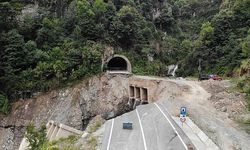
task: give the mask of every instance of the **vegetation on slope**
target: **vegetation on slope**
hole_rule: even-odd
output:
[[[1,0],[0,6],[0,92],[12,101],[19,98],[29,97],[32,93],[40,91],[47,91],[75,80],[101,72],[101,57],[106,46],[110,46],[114,47],[116,53],[126,54],[132,62],[134,73],[145,74],[164,75],[166,72],[166,65],[175,64],[179,64],[179,68],[178,74],[182,76],[193,75],[197,74],[197,64],[199,59],[202,59],[202,67],[205,73],[215,73],[227,76],[235,75],[240,70],[246,70],[249,65],[250,49],[249,43],[250,29],[250,0],[228,0],[224,1],[218,0],[146,0],[142,1],[136,0],[69,0],[61,1],[57,0],[49,1],[37,1],[39,5],[37,13],[22,16],[21,10],[28,4],[33,3],[31,0],[19,1],[14,0],[10,1]],[[0,107],[6,106],[1,104],[6,102],[5,98],[0,98]],[[153,56],[154,61],[148,61],[148,55]],[[1,111],[6,112],[5,107]]]
[[[49,142],[47,138],[46,137],[46,126],[44,125],[42,125],[40,129],[36,129],[36,128],[33,123],[31,123],[26,127],[26,131],[25,136],[29,144],[27,148],[29,150],[79,150],[80,148],[76,146],[74,146],[75,143],[80,137],[73,135],[71,135],[65,138],[60,138],[60,139]]]
[[[250,111],[250,77],[244,77],[240,79],[237,83],[237,89],[238,87],[241,91],[242,92],[246,93],[246,98],[248,103],[248,107]]]

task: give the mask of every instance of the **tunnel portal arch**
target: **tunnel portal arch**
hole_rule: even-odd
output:
[[[126,57],[122,55],[115,55],[111,57],[107,60],[107,70],[110,71],[126,71],[130,73],[132,73],[131,63],[130,62],[127,57]]]

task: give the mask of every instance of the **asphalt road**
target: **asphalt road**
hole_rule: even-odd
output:
[[[187,145],[191,142],[182,131],[175,123],[171,118],[164,106],[159,103],[154,103],[156,104],[151,104],[139,106],[133,111],[120,116],[108,121],[105,125],[105,130],[102,142],[101,150],[183,150],[187,149]],[[133,130],[127,130],[122,128],[122,124],[125,122],[133,122]]]

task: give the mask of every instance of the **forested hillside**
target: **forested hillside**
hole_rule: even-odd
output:
[[[94,74],[101,73],[101,58],[105,47],[113,47],[116,53],[125,55],[131,60],[134,73],[141,74],[164,75],[166,71],[166,66],[172,64],[179,64],[178,76],[197,75],[198,60],[201,59],[204,73],[214,73],[227,76],[243,75],[250,66],[250,0],[127,0],[13,0],[9,1],[1,0],[0,7],[0,107],[2,112],[8,113],[8,100],[13,100],[23,97],[28,97],[33,93],[41,91],[47,91]],[[148,61],[148,56],[153,56],[153,61]]]

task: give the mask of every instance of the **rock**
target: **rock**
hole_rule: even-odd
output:
[[[153,54],[147,54],[148,60],[150,62],[154,61]]]
[[[25,110],[29,109],[28,108],[28,104],[26,105],[25,106]]]
[[[35,93],[36,98],[26,100],[19,104],[23,109],[15,110],[14,114],[9,116],[4,119],[0,119],[0,124],[5,125],[6,123],[16,125],[23,125],[27,123],[31,120],[34,120],[35,125],[38,127],[43,123],[47,123],[47,120],[53,120],[67,125],[79,129],[85,129],[91,119],[95,116],[101,114],[104,119],[110,119],[126,111],[125,105],[128,100],[128,94],[129,80],[127,77],[118,75],[114,76],[107,81],[108,76],[105,75],[101,77],[94,77],[87,79],[83,82],[75,86],[64,89],[57,90],[43,94],[39,93]],[[25,127],[24,130],[14,129],[8,128],[2,133],[0,129],[0,133],[3,138],[0,138],[0,149],[17,149],[20,143],[25,132]],[[4,144],[5,148],[1,148]]]
[[[54,95],[50,98],[54,99],[58,97],[57,95]]]
[[[227,108],[226,107],[222,107],[221,110],[222,112],[226,112],[227,110]]]
[[[41,95],[41,92],[37,92],[35,93],[32,94],[33,97]]]
[[[112,111],[110,112],[104,113],[101,115],[103,119],[107,120],[115,117],[115,113]]]
[[[18,18],[20,21],[24,21],[25,16],[35,17],[39,15],[38,10],[38,4],[29,4],[24,7],[23,8],[21,11],[21,13],[18,17]]]

